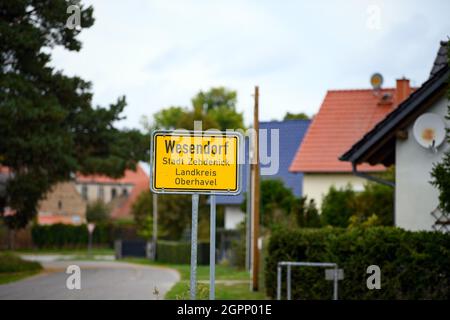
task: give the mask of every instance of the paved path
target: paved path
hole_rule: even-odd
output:
[[[163,299],[164,295],[179,279],[179,274],[174,270],[156,267],[111,261],[54,261],[50,259],[40,258],[41,262],[45,270],[40,274],[17,282],[0,285],[0,299],[62,299],[66,300],[79,299]],[[65,273],[68,265],[78,265],[81,270],[81,290],[69,290],[66,286],[66,280],[70,275]]]

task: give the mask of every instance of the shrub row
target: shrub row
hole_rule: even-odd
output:
[[[36,225],[32,227],[32,238],[34,246],[41,248],[61,248],[66,247],[75,248],[85,246],[88,244],[88,231],[86,225],[77,225],[56,224],[52,225]],[[112,226],[108,224],[100,224],[95,227],[93,235],[93,244],[111,245],[112,241]]]
[[[162,263],[183,264],[189,264],[191,256],[191,246],[190,242],[164,241],[161,240],[157,242],[157,261]],[[209,242],[198,242],[198,248],[197,257],[199,265],[205,265],[209,264]]]
[[[267,294],[271,297],[276,297],[277,275],[277,262],[282,261],[334,262],[344,269],[345,279],[339,282],[339,299],[450,299],[450,235],[436,232],[412,232],[390,227],[378,227],[363,229],[344,229],[328,228],[313,230],[278,230],[273,233],[270,239],[266,261],[265,277]],[[332,281],[325,280],[323,268],[301,267],[292,267],[292,299],[330,299],[332,295]],[[366,283],[369,276],[366,268],[371,265],[378,265],[381,270],[381,289],[369,290]],[[286,296],[286,272],[284,267],[282,279],[282,299]]]

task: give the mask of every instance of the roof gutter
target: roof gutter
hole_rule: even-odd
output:
[[[354,175],[368,180],[395,188],[395,183],[391,181],[390,181],[374,176],[361,172],[357,170],[357,164],[354,162],[352,162],[352,170]]]

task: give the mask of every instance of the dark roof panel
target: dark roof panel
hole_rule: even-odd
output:
[[[278,121],[260,122],[260,129],[267,129],[268,149],[266,153],[270,156],[272,151],[271,148],[271,139],[270,130],[275,129],[279,129],[279,169],[277,174],[269,176],[261,176],[262,179],[281,179],[287,187],[291,189],[296,196],[301,196],[302,192],[301,188],[303,175],[295,173],[289,172],[289,166],[310,124],[310,120],[288,120],[284,121]],[[235,196],[216,196],[216,203],[221,205],[232,204],[241,204],[244,199],[244,194],[247,190],[247,170],[248,166],[245,164],[243,169],[242,184],[242,194]],[[248,158],[248,144],[246,141],[245,152],[245,158],[247,164]],[[269,164],[261,164],[261,168],[270,166]],[[262,147],[259,152],[263,152]]]
[[[440,46],[431,71],[430,74],[430,78],[432,77],[439,71],[448,64],[448,41],[441,41]]]

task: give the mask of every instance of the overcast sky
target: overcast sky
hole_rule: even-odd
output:
[[[253,92],[255,84],[260,86],[260,120],[281,120],[285,112],[305,112],[310,115],[316,113],[328,89],[370,88],[369,79],[372,73],[379,72],[385,77],[385,86],[394,86],[396,78],[408,77],[416,87],[426,80],[441,40],[450,36],[450,0],[406,1],[349,0],[345,1],[236,1],[232,0],[212,1],[164,0],[160,1],[138,0],[95,0],[83,2],[93,5],[96,21],[93,27],[83,31],[79,37],[83,44],[81,52],[70,53],[59,48],[54,49],[52,64],[69,75],[78,75],[93,83],[94,103],[105,106],[126,94],[128,105],[125,111],[126,118],[118,126],[140,128],[140,118],[144,115],[151,116],[154,112],[171,105],[189,106],[191,98],[200,90],[206,90],[214,86],[224,86],[238,91],[238,110],[243,111],[247,125],[252,121]]]

